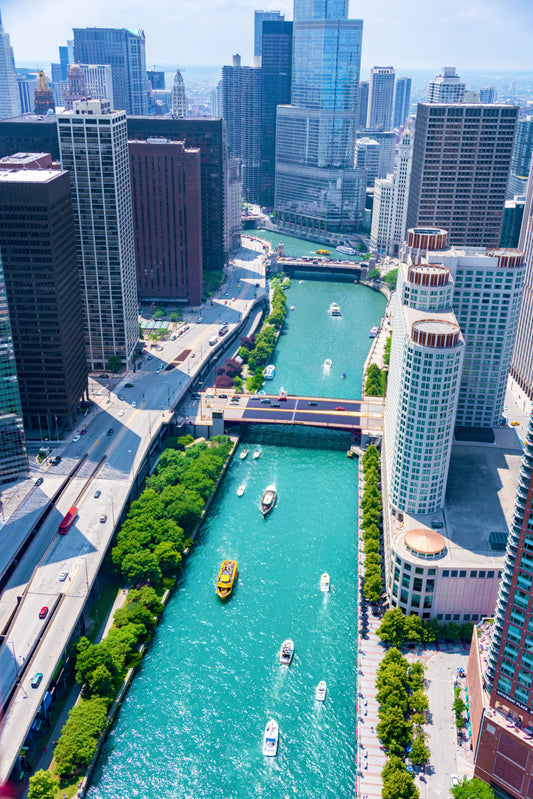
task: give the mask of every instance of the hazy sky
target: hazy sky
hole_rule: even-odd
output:
[[[147,67],[156,64],[230,64],[232,53],[241,52],[244,64],[250,64],[253,48],[253,11],[257,8],[282,10],[292,20],[292,0],[184,0],[58,0],[0,0],[4,28],[10,35],[16,61],[27,63],[58,61],[58,47],[72,37],[72,27],[90,26],[140,28],[145,30]],[[362,65],[367,68],[373,65],[394,65],[397,69],[424,68],[438,70],[444,65],[453,65],[460,69],[532,70],[531,45],[533,34],[533,0],[350,0],[350,17],[364,19]]]

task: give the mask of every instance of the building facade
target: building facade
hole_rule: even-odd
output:
[[[261,205],[272,209],[274,205],[275,183],[276,119],[277,105],[285,105],[290,103],[292,67],[292,45],[293,23],[280,20],[263,22],[262,62],[261,71],[261,142],[260,195]]]
[[[64,109],[68,111],[72,110],[74,102],[85,100],[93,99],[92,94],[87,84],[86,76],[80,65],[76,64],[72,64],[68,69],[67,78],[67,88],[63,95]]]
[[[26,450],[20,397],[6,289],[3,272],[2,257],[0,252],[0,484],[11,482],[26,477],[29,471]]]
[[[136,34],[126,29],[96,28],[74,28],[74,54],[76,63],[110,65],[112,74],[114,103],[113,107],[124,110],[128,115],[142,115],[148,112],[148,85],[146,73],[145,48],[145,37],[142,29]]]
[[[278,223],[288,230],[295,230],[308,234],[341,234],[355,230],[363,217],[366,174],[353,167],[357,119],[357,104],[362,36],[362,20],[347,20],[348,0],[325,3],[321,0],[295,0],[294,5],[291,105],[277,107],[275,212]]]
[[[362,81],[359,83],[358,106],[358,115],[357,130],[362,131],[366,130],[366,122],[368,113],[369,81]]]
[[[394,99],[393,124],[393,128],[399,128],[403,126],[409,115],[411,91],[411,79],[406,77],[396,79]]]
[[[191,117],[179,118],[146,116],[127,118],[128,139],[145,140],[151,137],[158,137],[183,141],[186,147],[200,149],[201,172],[203,272],[223,269],[226,251],[225,227],[227,195],[227,144],[225,138],[225,127],[222,119]]]
[[[379,131],[387,131],[391,129],[395,79],[395,71],[393,67],[382,67],[376,66],[371,69],[369,85],[369,91],[368,108],[366,126],[367,129]]]
[[[85,77],[85,81],[88,93],[94,99],[105,99],[109,100],[111,108],[115,107],[111,66],[99,64],[79,64],[80,67]]]
[[[519,242],[519,248],[524,254],[527,267],[524,283],[516,340],[512,358],[510,374],[529,399],[533,402],[533,360],[531,356],[531,352],[533,337],[533,160],[532,163],[528,183]]]
[[[518,119],[511,163],[511,171],[507,193],[507,199],[512,200],[515,196],[525,193],[531,162],[533,151],[533,115],[522,119]]]
[[[84,316],[86,352],[90,370],[106,368],[110,356],[119,355],[127,369],[131,367],[135,346],[138,339],[138,323],[135,255],[126,117],[125,111],[111,111],[105,99],[75,102],[73,111],[57,115],[62,167],[70,171]]]
[[[517,107],[502,105],[419,103],[413,149],[413,162],[407,212],[407,226],[441,227],[449,231],[450,245],[498,248],[518,110]]]
[[[187,103],[183,78],[181,73],[178,69],[174,77],[171,98],[171,112],[172,116],[178,118],[185,117],[187,114]]]
[[[518,248],[519,244],[521,227],[523,218],[525,203],[525,197],[519,199],[507,200],[505,204],[500,241],[500,247],[505,248]]]
[[[264,23],[273,22],[277,23],[285,21],[284,15],[279,11],[270,11],[256,10],[254,13],[254,56],[263,56],[263,47]]]
[[[399,146],[397,167],[393,175],[374,181],[374,200],[370,240],[372,249],[376,250],[378,254],[397,255],[401,245],[405,240],[407,224],[407,203],[411,174],[414,133],[413,128],[409,127],[403,131]]]
[[[182,142],[151,138],[147,141],[129,141],[129,152],[132,193],[138,294],[141,299],[188,302],[193,305],[201,304],[203,287],[202,280],[202,243],[200,153],[198,149],[186,149]]]
[[[26,115],[7,120],[0,120],[0,157],[8,156],[13,153],[22,151],[32,153],[39,153],[46,152],[51,154],[53,160],[59,160],[59,144],[56,119],[54,115],[47,116],[31,114]]]
[[[463,101],[466,87],[465,83],[461,81],[460,76],[456,75],[456,67],[443,67],[441,74],[437,76],[429,83],[428,100],[429,103],[459,103]]]
[[[474,633],[468,665],[467,680],[472,729],[472,744],[475,760],[474,776],[490,784],[497,795],[522,799],[533,794],[533,577],[533,519],[531,510],[533,503],[533,420],[530,420],[516,495],[512,525],[507,542],[506,556],[493,625],[484,622]]]
[[[87,363],[85,353],[82,306],[69,175],[65,172],[43,168],[25,168],[27,157],[14,156],[9,170],[5,169],[5,159],[0,167],[0,242],[23,415],[25,428],[39,433],[40,437],[56,437],[57,431],[73,425],[80,401],[87,392]]]
[[[21,114],[21,108],[13,51],[10,42],[9,34],[5,32],[0,14],[0,119],[15,117]]]

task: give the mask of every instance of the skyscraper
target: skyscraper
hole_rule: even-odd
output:
[[[97,64],[80,64],[79,66],[83,72],[88,93],[92,99],[105,99],[109,100],[111,108],[115,108],[111,67],[107,65]]]
[[[284,15],[279,11],[270,11],[256,10],[254,13],[254,56],[262,56],[263,36],[263,23],[268,22],[275,22],[284,21]]]
[[[111,111],[107,100],[90,100],[75,102],[73,111],[57,115],[62,167],[71,173],[72,198],[75,210],[75,221],[82,296],[85,318],[85,337],[87,357],[91,370],[107,367],[108,357],[118,354],[128,369],[131,365],[133,353],[138,337],[136,274],[126,116],[125,111]]]
[[[187,103],[183,78],[181,72],[177,70],[174,77],[171,99],[171,113],[173,117],[179,118],[187,116]]]
[[[110,64],[112,72],[114,101],[114,108],[125,110],[128,115],[139,115],[146,114],[148,108],[145,51],[145,37],[142,29],[136,34],[126,29],[90,28],[74,28],[74,52],[76,64]]]
[[[45,167],[33,168],[28,155],[17,156],[0,161],[0,241],[23,415],[25,427],[51,437],[64,427],[74,423],[76,409],[87,390],[87,363],[84,344],[82,307],[69,174]]]
[[[450,243],[456,245],[498,247],[518,109],[512,106],[502,105],[419,103],[417,112],[407,216],[407,227],[422,226],[439,227],[448,230]]]
[[[242,187],[244,200],[255,203],[260,203],[261,129],[261,70],[258,66],[251,67],[241,66],[241,58],[238,54],[233,56],[233,65],[222,67],[222,114],[226,124],[230,157],[240,158],[242,168]]]
[[[13,51],[10,42],[9,34],[5,32],[2,23],[1,14],[0,16],[0,119],[18,116],[21,112],[21,107],[16,75]]]
[[[441,74],[437,76],[429,83],[428,103],[457,103],[462,101],[465,93],[465,84],[456,73],[455,67],[443,67]]]
[[[529,399],[533,402],[533,363],[532,352],[533,330],[533,160],[532,160],[527,187],[527,192],[518,247],[523,252],[527,266],[525,278],[516,339],[512,360],[510,374]]]
[[[377,67],[372,67],[371,72],[369,86],[369,95],[366,127],[370,130],[386,131],[390,130],[392,122],[392,114],[394,93],[395,71],[393,67]]]
[[[474,630],[467,672],[467,683],[475,765],[474,775],[488,783],[495,789],[496,795],[520,799],[531,796],[533,785],[533,579],[533,544],[532,521],[533,487],[533,421],[532,417],[526,438],[521,470],[515,500],[512,525],[508,536],[505,561],[493,624],[484,623]]]
[[[55,109],[54,99],[52,90],[47,86],[44,72],[41,70],[39,73],[39,83],[34,92],[34,109],[36,114],[45,114]]]
[[[294,5],[291,106],[278,106],[276,138],[276,172],[275,211],[278,222],[285,227],[309,234],[341,234],[355,229],[363,215],[366,178],[364,171],[353,168],[357,117],[357,102],[363,22],[359,20],[347,20],[348,0],[295,0]]]
[[[507,195],[507,199],[513,199],[516,194],[521,194],[520,188],[524,186],[524,193],[531,162],[533,151],[533,116],[529,116],[522,119],[518,119],[511,163],[511,171]],[[517,186],[519,190],[516,191]]]
[[[361,131],[366,129],[366,123],[368,111],[369,85],[369,81],[361,81],[359,84],[358,109],[358,118],[357,129]]]
[[[1,254],[0,255],[0,484],[10,482],[23,477],[27,475],[29,470],[27,459],[22,418],[22,413],[11,329]]]
[[[93,99],[92,94],[88,88],[85,74],[80,65],[76,64],[72,64],[68,69],[67,80],[67,89],[64,93],[64,106],[65,110],[72,110],[75,101]],[[111,101],[110,98],[105,98]]]
[[[414,130],[409,127],[404,130],[400,142],[398,156],[398,163],[394,174],[381,179],[377,179],[374,184],[374,199],[370,240],[371,246],[381,253],[389,255],[397,255],[406,235],[407,203],[411,174]]]
[[[200,149],[186,148],[182,142],[152,137],[149,141],[130,141],[129,146],[138,291],[140,297],[152,300],[186,301],[193,305],[200,304],[202,297],[202,246]]]
[[[409,114],[411,90],[411,79],[406,77],[396,79],[394,101],[393,125],[394,129],[403,126]]]
[[[276,126],[276,106],[290,103],[292,67],[292,43],[293,23],[281,20],[263,22],[262,64],[261,69],[261,187],[260,195],[261,205],[271,208],[274,206]]]

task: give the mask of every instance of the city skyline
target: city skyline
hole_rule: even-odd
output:
[[[5,29],[10,35],[17,65],[41,65],[58,60],[57,47],[72,38],[72,27],[125,27],[135,31],[142,28],[146,34],[147,65],[156,62],[198,65],[223,64],[232,52],[240,52],[244,63],[252,63],[254,12],[259,4],[268,10],[280,10],[289,20],[292,16],[292,0],[273,0],[266,3],[257,3],[250,0],[211,0],[208,16],[191,2],[183,2],[178,10],[169,0],[159,0],[157,17],[147,13],[145,5],[118,0],[111,8],[102,0],[95,0],[90,8],[80,3],[74,7],[65,0],[52,0],[44,7],[31,0],[3,0],[0,9]],[[506,70],[527,71],[530,67],[527,44],[533,26],[528,0],[491,0],[483,4],[473,0],[466,5],[457,0],[446,3],[441,0],[422,6],[415,0],[409,0],[400,6],[391,0],[383,0],[378,9],[370,0],[350,3],[349,17],[365,20],[362,66],[365,71],[377,63],[393,64],[399,70],[454,64],[459,70],[493,68],[495,51]],[[221,27],[226,29],[226,36],[220,37]]]

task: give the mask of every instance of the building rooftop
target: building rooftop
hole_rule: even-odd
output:
[[[404,542],[410,549],[423,555],[436,555],[444,551],[446,547],[446,539],[441,534],[434,530],[426,528],[417,528],[405,533]]]
[[[65,170],[51,169],[34,169],[30,170],[26,169],[14,169],[4,170],[0,169],[0,182],[5,183],[47,183],[61,175],[65,174]]]
[[[394,548],[408,560],[413,560],[415,547],[406,548],[407,536],[414,532],[419,537],[421,530],[427,530],[428,541],[437,527],[446,544],[446,549],[438,560],[439,567],[502,569],[505,552],[491,548],[490,539],[491,532],[503,532],[507,535],[512,519],[515,495],[522,459],[522,447],[514,429],[508,427],[494,428],[495,440],[494,444],[487,443],[453,442],[444,511],[438,513],[414,516],[404,513],[402,522],[392,519],[392,531],[394,538]]]

